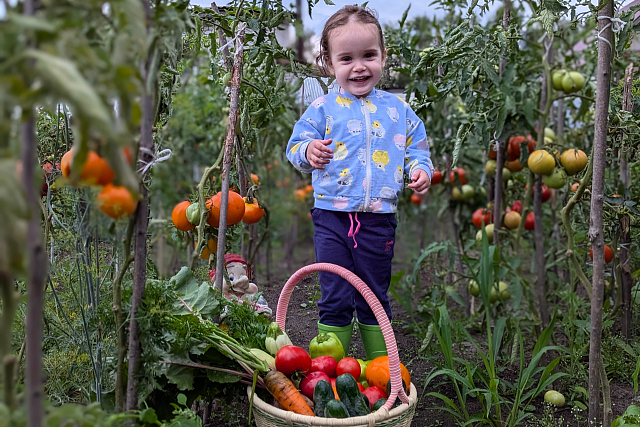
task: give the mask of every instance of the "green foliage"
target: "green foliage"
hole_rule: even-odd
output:
[[[624,414],[615,419],[611,426],[612,427],[621,427],[625,426],[634,427],[640,425],[640,407],[634,405],[630,405],[626,410]]]
[[[538,366],[546,352],[562,350],[558,347],[547,345],[552,335],[555,319],[541,333],[532,351],[528,363],[525,354],[523,335],[517,323],[505,317],[493,318],[490,310],[485,310],[485,328],[483,332],[486,337],[486,342],[479,343],[464,327],[460,330],[466,341],[472,344],[481,363],[477,362],[463,353],[458,357],[454,356],[453,326],[450,321],[446,306],[442,305],[435,310],[433,320],[433,329],[444,357],[444,362],[439,369],[428,376],[425,386],[429,384],[436,378],[443,375],[452,383],[456,393],[457,402],[438,392],[431,392],[427,394],[441,400],[447,406],[443,409],[459,423],[479,422],[497,426],[517,426],[532,415],[530,404],[532,400],[538,396],[551,384],[566,374],[553,372],[561,357],[556,357],[545,367]],[[479,270],[473,270],[473,275],[479,286],[484,306],[489,308],[491,287],[496,286],[499,261],[499,254],[494,246],[489,246],[486,235],[483,231],[482,248]],[[505,354],[504,345],[508,331],[513,337],[513,345],[509,354],[520,354],[514,359],[518,364],[515,370],[518,379],[513,383],[502,377],[509,367],[509,356]],[[474,396],[481,405],[482,411],[470,415],[467,399]]]

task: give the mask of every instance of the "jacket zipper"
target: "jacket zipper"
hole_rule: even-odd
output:
[[[364,210],[367,211],[369,210],[370,199],[371,181],[371,128],[370,117],[368,109],[366,107],[365,100],[361,98],[360,100],[363,112],[364,111],[366,128],[365,127],[366,135],[366,176],[365,197]]]

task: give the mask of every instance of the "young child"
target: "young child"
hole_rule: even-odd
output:
[[[377,296],[391,320],[391,312],[388,295],[395,238],[397,201],[404,187],[404,175],[410,177],[411,183],[407,186],[420,195],[428,191],[433,169],[424,125],[407,103],[395,95],[375,89],[381,77],[386,57],[382,28],[371,10],[356,6],[345,6],[329,18],[322,32],[318,65],[336,78],[341,93],[323,96],[315,100],[296,124],[286,150],[287,158],[300,171],[311,174],[316,206],[311,211],[314,226],[314,242],[317,262],[326,262],[343,266],[361,278]],[[347,352],[350,344],[355,308],[366,355],[369,360],[387,353],[380,327],[370,307],[354,287],[337,275],[320,272],[321,299],[318,303],[320,318],[318,325],[319,332],[335,332]]]

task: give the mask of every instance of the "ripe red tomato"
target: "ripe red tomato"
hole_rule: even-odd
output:
[[[552,193],[551,189],[549,189],[546,185],[542,184],[542,195],[541,200],[543,203],[545,202],[551,197]],[[528,183],[525,187],[525,190],[529,189],[528,188]],[[535,191],[535,184],[534,186],[534,193]]]
[[[354,358],[350,357],[346,357],[338,362],[336,369],[336,375],[339,376],[343,374],[348,373],[352,375],[356,381],[359,379],[361,372],[361,368],[359,362]]]
[[[311,359],[307,351],[300,347],[288,345],[281,348],[276,354],[275,361],[276,369],[286,375],[289,376],[295,372],[299,371],[303,373],[308,373],[311,366]]]
[[[434,171],[431,181],[431,184],[434,185],[442,182],[442,174],[441,172],[436,170],[437,171]]]
[[[419,195],[415,193],[412,193],[411,195],[410,202],[416,205],[420,205],[422,201],[422,197]]]
[[[463,185],[467,184],[466,171],[462,168],[454,168],[450,173],[450,182],[455,184],[456,180],[456,174],[458,178],[461,185]]]
[[[610,263],[613,259],[614,256],[612,248],[605,244],[604,249],[604,253],[605,263]],[[590,249],[590,255],[592,261],[593,259],[593,248]]]
[[[525,223],[525,229],[528,230],[534,230],[535,222],[535,220],[534,213],[532,212],[527,215]]]
[[[483,208],[478,208],[472,215],[472,222],[478,229],[482,229],[482,223],[484,220],[484,224],[487,225],[492,223],[492,213],[489,209]]]
[[[311,372],[323,372],[331,378],[336,378],[336,371],[337,363],[335,359],[331,356],[320,356],[315,358],[311,362]]]
[[[514,161],[520,157],[521,149],[521,143],[526,140],[529,153],[530,153],[535,149],[536,143],[530,135],[526,137],[524,136],[519,136],[511,137],[508,144],[507,149],[507,161]]]
[[[370,404],[370,407],[373,407],[374,403],[378,400],[382,398],[387,398],[388,396],[386,394],[380,387],[376,386],[371,386],[367,388],[362,392],[366,397],[367,397]]]
[[[522,214],[523,205],[521,201],[517,200],[512,203],[511,208],[512,211],[515,211],[521,214]]]
[[[303,394],[313,400],[313,394],[316,384],[321,380],[330,381],[329,377],[326,373],[319,371],[315,372],[311,372],[304,377],[300,383],[299,389]]]

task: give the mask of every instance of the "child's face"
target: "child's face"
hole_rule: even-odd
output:
[[[329,70],[336,78],[338,83],[343,89],[356,96],[367,96],[380,80],[386,56],[385,52],[381,51],[378,29],[374,24],[350,23],[331,32],[329,41],[330,61],[328,65]]]

